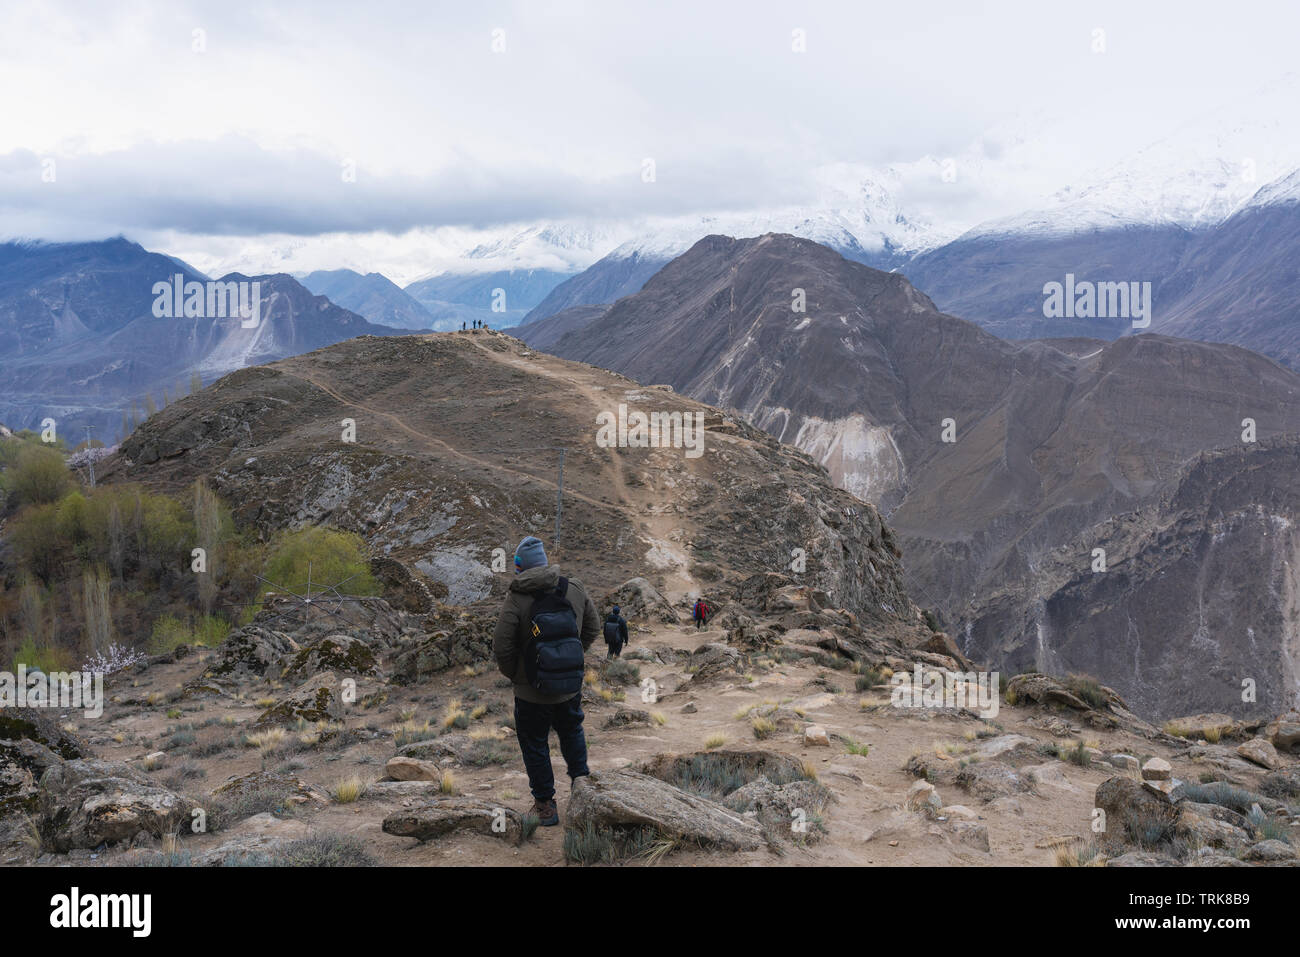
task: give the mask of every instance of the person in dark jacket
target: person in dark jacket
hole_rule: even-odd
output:
[[[615,606],[606,618],[603,625],[603,636],[608,649],[608,658],[619,658],[622,649],[629,641],[628,629],[626,620],[620,616],[620,606]]]
[[[500,672],[513,682],[515,729],[535,803],[533,810],[545,827],[559,824],[549,743],[550,730],[555,730],[571,783],[589,773],[580,690],[573,694],[546,694],[535,689],[527,679],[524,656],[528,643],[532,604],[538,595],[557,588],[561,576],[557,567],[549,564],[541,540],[530,535],[521,541],[514,557],[516,574],[501,608],[493,639],[493,650]],[[599,614],[581,582],[569,578],[565,597],[575,614],[584,651],[590,648],[600,633]]]
[[[693,617],[698,631],[707,625],[708,608],[702,598],[698,598],[693,607]]]

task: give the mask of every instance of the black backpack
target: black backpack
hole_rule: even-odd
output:
[[[561,576],[555,589],[538,595],[533,602],[525,652],[525,675],[533,689],[546,694],[572,694],[581,691],[585,672],[585,659],[575,611],[566,598],[568,579]]]

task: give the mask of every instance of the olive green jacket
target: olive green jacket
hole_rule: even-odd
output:
[[[525,570],[516,576],[503,603],[493,637],[493,651],[502,674],[513,681],[515,697],[534,703],[553,704],[567,700],[574,695],[549,695],[539,692],[528,683],[525,673],[523,652],[527,645],[528,635],[526,630],[531,619],[532,605],[536,594],[556,588],[560,575],[557,566],[547,565]],[[566,597],[573,607],[579,628],[579,637],[585,651],[589,649],[600,634],[600,619],[593,603],[580,582],[569,578]]]

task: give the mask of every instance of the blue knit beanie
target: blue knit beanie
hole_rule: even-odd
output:
[[[548,565],[547,557],[541,540],[533,536],[527,536],[519,543],[515,555],[516,570],[521,571],[536,567]]]

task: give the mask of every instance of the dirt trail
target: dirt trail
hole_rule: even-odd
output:
[[[669,515],[652,511],[656,503],[651,495],[632,495],[627,484],[625,469],[616,451],[608,450],[608,463],[601,468],[619,502],[621,514],[633,517],[634,524],[652,548],[670,541],[679,528]],[[594,429],[595,413],[609,407],[610,390],[594,383],[595,373],[584,374],[567,367],[562,373],[509,351],[498,352],[489,348],[472,333],[463,333],[471,336],[470,342],[493,360],[561,383],[561,389],[577,390],[593,410],[592,420]],[[660,570],[668,575],[663,594],[673,604],[699,592],[699,584],[690,574],[685,564],[675,563]],[[643,388],[629,381],[627,392],[643,392]],[[599,376],[608,376],[607,370],[599,370]]]

